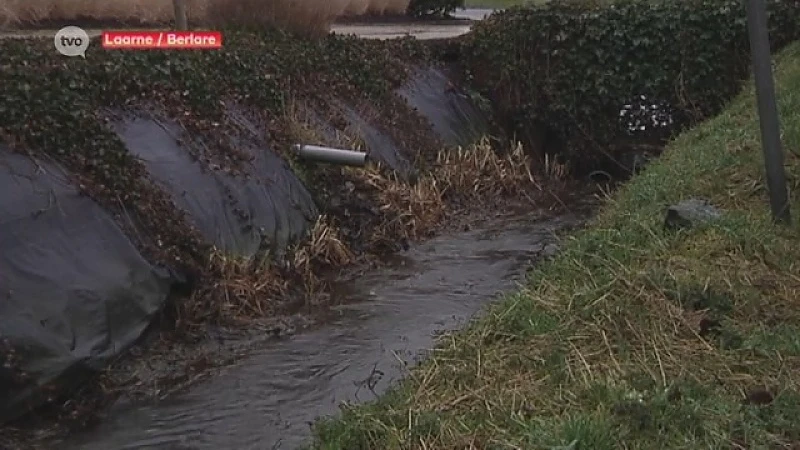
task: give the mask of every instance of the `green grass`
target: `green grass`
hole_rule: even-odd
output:
[[[407,380],[375,403],[345,408],[341,416],[315,425],[315,449],[605,449],[719,448],[778,449],[800,444],[800,266],[800,234],[796,220],[788,227],[773,226],[769,215],[754,96],[748,89],[721,114],[676,139],[660,159],[618,192],[589,227],[568,240],[558,257],[531,272],[527,288],[509,296],[466,329],[443,338],[432,358],[411,372]],[[791,190],[798,190],[800,181],[800,45],[794,44],[781,53],[776,76]],[[665,208],[675,201],[696,196],[708,198],[725,212],[717,221],[688,231],[666,232],[662,226]],[[793,203],[793,212],[800,215],[800,205]]]

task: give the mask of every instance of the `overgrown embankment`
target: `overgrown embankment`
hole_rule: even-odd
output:
[[[460,58],[468,83],[491,102],[499,120],[533,152],[560,156],[581,173],[600,168],[622,175],[631,168],[631,155],[647,153],[657,154],[665,141],[687,127],[716,113],[738,92],[749,67],[749,52],[744,3],[738,0],[693,0],[689,1],[636,1],[606,2],[576,1],[552,2],[538,6],[515,7],[500,12],[477,24],[461,45]],[[768,0],[771,44],[778,49],[800,36],[800,1]]]
[[[500,197],[523,197],[531,202],[542,189],[521,149],[498,153],[485,142],[460,150],[447,148],[426,118],[397,93],[419,67],[437,67],[433,50],[411,39],[386,42],[336,36],[313,40],[270,29],[259,32],[225,30],[225,48],[210,52],[112,52],[91,46],[86,59],[67,59],[54,52],[50,39],[0,39],[0,176],[25,195],[3,198],[2,206],[13,213],[0,223],[9,236],[27,236],[39,246],[4,239],[3,277],[9,284],[0,331],[1,420],[15,419],[33,407],[49,404],[81,423],[101,401],[127,391],[160,396],[193,380],[196,367],[214,365],[213,358],[177,344],[205,336],[208,325],[233,327],[313,308],[324,286],[324,273],[396,250],[436,232],[457,211],[472,209],[489,200],[496,206]],[[175,331],[141,359],[147,370],[138,371],[125,365],[87,388],[86,379],[120,356],[161,313]],[[298,142],[368,150],[375,165],[360,169],[319,166],[298,160],[289,147]],[[106,236],[92,247],[60,243],[91,241],[94,236]],[[165,371],[152,370],[150,362],[163,356]],[[72,270],[80,279],[65,281],[59,276]],[[109,242],[125,247],[127,253],[115,252]],[[49,251],[39,251],[47,234]]]
[[[80,178],[82,191],[113,211],[125,209],[143,223],[145,237],[140,244],[153,260],[195,274],[202,272],[211,249],[173,206],[166,193],[154,186],[143,163],[127,150],[122,140],[107,128],[106,108],[143,108],[179,118],[181,127],[192,137],[211,141],[193,154],[207,169],[245,175],[240,165],[252,156],[219,137],[236,132],[237,125],[227,113],[226,101],[251,110],[265,128],[261,132],[271,148],[290,159],[289,145],[308,136],[299,136],[289,114],[297,104],[320,109],[325,119],[341,125],[342,120],[329,106],[332,91],[356,105],[376,103],[395,114],[375,118],[385,124],[392,122],[420,128],[420,132],[404,136],[403,143],[433,153],[440,146],[427,130],[425,122],[402,107],[391,91],[407,77],[410,61],[425,61],[425,49],[412,41],[378,44],[353,38],[304,39],[274,30],[258,34],[226,31],[226,48],[218,52],[112,52],[91,49],[87,60],[64,59],[55,53],[49,40],[2,40],[2,81],[4,89],[0,126],[5,140],[21,151],[45,154],[63,164]],[[399,134],[401,130],[385,126],[386,134]]]
[[[754,95],[749,88],[716,117],[675,139],[661,158],[619,191],[587,229],[574,236],[554,259],[534,270],[525,289],[509,296],[469,328],[444,338],[436,352],[401,385],[377,403],[345,410],[341,419],[318,424],[316,448],[334,449],[403,448],[572,448],[577,449],[650,448],[796,448],[800,440],[800,271],[795,257],[800,253],[800,233],[796,220],[788,227],[774,226],[770,220]],[[776,77],[791,190],[800,188],[800,45],[793,44],[779,54]],[[665,207],[688,197],[704,197],[723,211],[721,217],[707,224],[676,232],[664,230]]]

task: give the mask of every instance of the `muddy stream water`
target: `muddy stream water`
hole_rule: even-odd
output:
[[[309,441],[311,423],[319,416],[335,414],[342,402],[360,402],[372,400],[406,372],[434,343],[436,332],[457,328],[505,291],[513,289],[530,266],[543,256],[556,250],[556,232],[582,224],[587,213],[573,212],[559,217],[521,216],[493,218],[468,231],[435,238],[395,257],[388,266],[365,274],[338,287],[337,294],[346,297],[346,303],[334,310],[331,320],[319,328],[266,344],[247,358],[212,378],[182,393],[155,404],[119,406],[98,426],[58,444],[59,449],[111,450],[118,449],[296,449]]]

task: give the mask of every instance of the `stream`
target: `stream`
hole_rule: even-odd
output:
[[[556,250],[555,232],[580,225],[587,216],[582,213],[572,213],[556,217],[503,217],[491,219],[471,230],[432,239],[394,257],[389,265],[337,286],[336,293],[345,303],[335,308],[330,321],[320,328],[267,344],[217,376],[159,403],[117,406],[102,423],[59,444],[58,449],[106,450],[125,449],[295,449],[306,443],[310,435],[310,424],[319,416],[335,414],[341,402],[360,402],[372,400],[403,375],[434,342],[436,333],[461,326],[502,292],[512,290],[535,260]]]

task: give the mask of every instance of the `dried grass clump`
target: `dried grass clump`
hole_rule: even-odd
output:
[[[468,200],[470,207],[510,196],[526,196],[532,188],[542,190],[530,169],[531,164],[521,145],[517,143],[507,154],[499,154],[492,147],[488,139],[483,139],[475,145],[454,150],[442,150],[437,156],[434,167],[428,174],[419,177],[412,184],[398,178],[396,174],[382,169],[378,164],[364,169],[348,169],[347,175],[375,193],[380,211],[384,217],[383,222],[375,230],[372,236],[372,245],[400,239],[415,240],[428,236],[445,219],[448,208],[453,207],[452,199]]]
[[[350,170],[350,175],[376,194],[378,209],[383,217],[382,223],[373,230],[370,243],[381,247],[388,242],[395,242],[400,239],[415,240],[427,235],[444,219],[445,207],[441,191],[435,178],[430,176],[421,177],[416,183],[410,184],[398,177],[395,173],[384,170],[379,164],[355,171]]]
[[[144,24],[157,24],[166,23],[174,18],[173,2],[166,0],[136,0],[114,1],[84,0],[0,0],[0,23],[5,27],[33,24],[44,21],[68,21],[80,19],[87,19],[129,22],[136,22]],[[187,13],[189,20],[194,23],[205,20],[209,0],[187,0]]]
[[[319,217],[309,234],[308,240],[306,241],[294,251],[292,263],[293,270],[302,279],[306,294],[310,295],[319,291],[322,285],[319,275],[320,270],[330,269],[345,266],[355,261],[355,256],[341,238],[340,230],[326,215]]]
[[[257,318],[273,316],[280,310],[281,305],[288,301],[290,292],[290,282],[277,267],[271,264],[257,264],[252,260],[228,256],[215,249],[210,253],[207,279],[214,280],[212,284],[206,285],[195,291],[192,298],[180,305],[178,322],[179,328],[192,326],[202,323],[218,323],[241,322]]]
[[[232,24],[250,26],[257,26],[267,24],[276,24],[293,30],[306,32],[314,34],[327,32],[331,24],[335,19],[343,14],[347,0],[333,0],[323,1],[307,0],[303,1],[293,0],[201,0],[206,2],[206,15],[203,23],[214,26],[222,26]]]
[[[313,33],[327,31],[334,20],[343,15],[384,14],[402,14],[407,10],[409,0],[187,0],[187,13],[192,24],[203,25],[254,25],[275,24]],[[131,0],[111,1],[89,0],[0,0],[0,26],[7,28],[23,25],[30,25],[45,21],[73,21],[78,19],[159,25],[171,22],[174,16],[173,3],[169,0]]]
[[[323,284],[318,276],[322,270],[344,266],[354,261],[355,257],[341,238],[339,230],[327,216],[320,216],[310,231],[308,239],[292,251],[291,264],[283,265],[277,263],[268,255],[262,259],[257,258],[249,259],[230,257],[217,250],[212,251],[209,259],[207,279],[215,280],[213,284],[198,289],[189,301],[183,303],[179,312],[179,325],[191,328],[194,324],[207,323],[235,323],[270,317],[283,313],[300,297],[310,298],[318,292]]]
[[[548,154],[545,154],[544,165],[544,172],[549,178],[558,180],[562,180],[568,177],[570,171],[570,167],[568,163],[563,163],[559,162],[556,158]]]
[[[500,154],[493,149],[488,139],[484,138],[475,145],[467,149],[459,148],[454,151],[441,151],[437,157],[434,176],[442,184],[445,194],[453,194],[471,199],[485,199],[505,195],[518,195],[523,193],[532,186],[540,187],[531,171],[531,161],[524,151],[522,145],[518,142],[507,154]]]
[[[397,14],[404,13],[408,7],[410,0],[372,0],[368,1],[351,1],[350,4],[367,3],[367,13],[379,15],[386,14]]]

